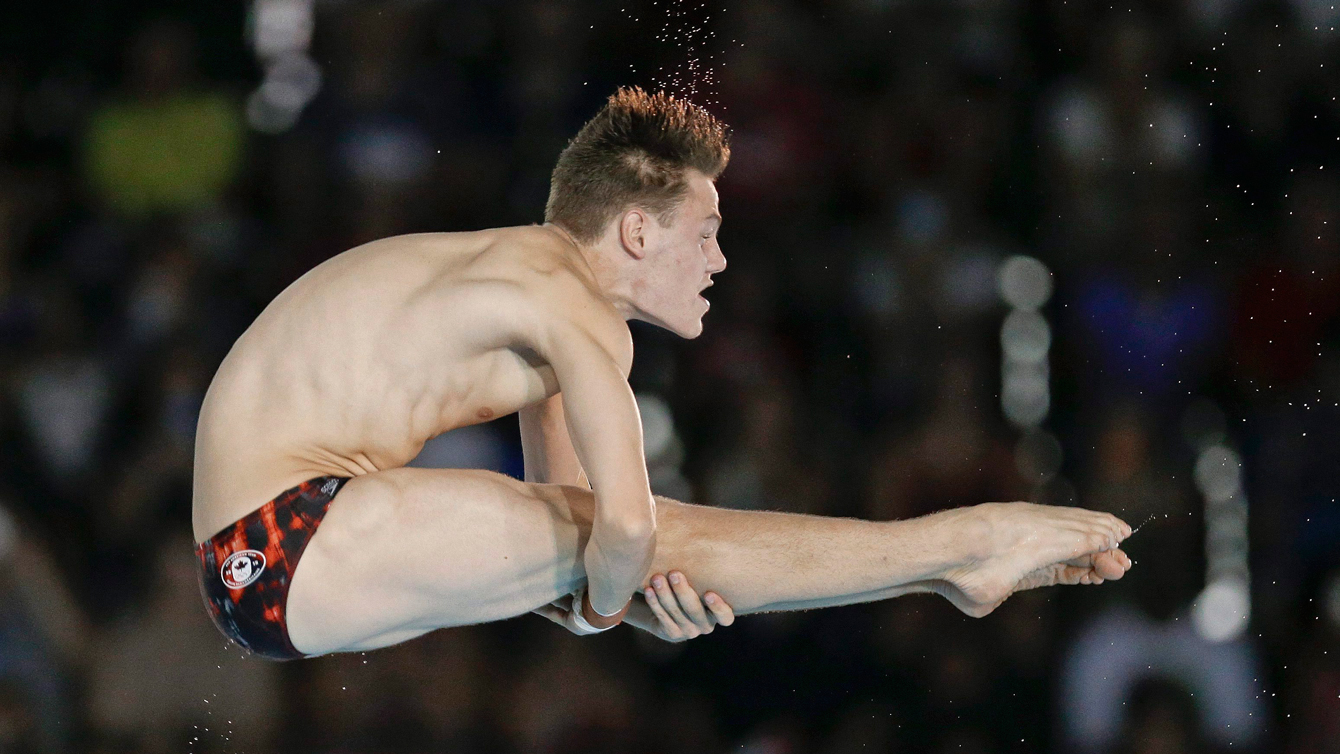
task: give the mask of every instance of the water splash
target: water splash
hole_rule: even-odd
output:
[[[722,106],[717,92],[716,68],[721,49],[713,49],[717,41],[717,32],[711,29],[712,19],[727,11],[725,7],[718,8],[705,0],[652,0],[650,9],[642,8],[661,24],[653,35],[654,40],[664,46],[674,45],[675,62],[658,68],[651,76],[650,89],[664,91],[678,98],[688,99],[705,106]],[[622,15],[637,23],[644,13],[626,6],[620,9]]]
[[[1132,536],[1138,532],[1147,525],[1157,520],[1161,519],[1166,520],[1172,518],[1171,514],[1166,513],[1162,514],[1152,514],[1149,516],[1137,526],[1133,527],[1131,534]],[[1190,511],[1186,515],[1191,516]]]

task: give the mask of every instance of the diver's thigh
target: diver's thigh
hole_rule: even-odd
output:
[[[291,584],[285,613],[291,642],[306,655],[367,649],[399,642],[440,627],[487,622],[520,615],[571,592],[586,576],[577,560],[578,546],[590,533],[574,510],[590,510],[589,491],[527,484],[485,471],[401,468],[355,477],[342,488],[300,559]]]

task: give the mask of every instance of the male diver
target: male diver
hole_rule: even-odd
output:
[[[535,611],[585,635],[626,621],[668,640],[690,639],[739,614],[851,604],[916,592],[938,592],[970,616],[986,615],[1018,589],[1119,579],[1132,563],[1118,547],[1131,528],[1111,515],[1074,508],[995,502],[897,522],[709,508],[653,496],[649,488],[638,410],[627,378],[634,354],[627,320],[647,321],[689,339],[699,336],[709,304],[700,294],[727,265],[716,237],[722,220],[714,182],[730,159],[725,126],[706,111],[683,100],[621,88],[567,146],[555,165],[544,225],[391,237],[348,250],[313,268],[275,298],[235,344],[218,369],[201,409],[195,456],[193,516],[204,596],[222,632],[262,656],[281,659],[384,647],[441,627],[489,622]],[[486,471],[407,468],[427,440],[440,433],[519,411],[526,481]]]

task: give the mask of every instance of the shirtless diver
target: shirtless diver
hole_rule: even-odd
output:
[[[554,172],[543,225],[386,238],[343,252],[309,271],[276,297],[234,345],[218,369],[201,408],[195,453],[193,520],[204,600],[223,633],[266,658],[284,659],[389,646],[438,628],[488,622],[536,611],[582,635],[626,621],[671,641],[694,637],[739,614],[853,604],[917,592],[938,592],[970,616],[986,615],[1019,589],[1120,579],[1132,563],[1117,545],[1132,532],[1126,523],[1104,512],[1020,503],[990,503],[897,522],[710,508],[653,496],[649,488],[639,414],[627,378],[634,353],[627,319],[647,321],[689,339],[698,336],[709,304],[700,294],[727,265],[716,239],[721,220],[714,182],[730,158],[725,126],[704,110],[664,94],[621,88],[561,153]],[[526,481],[486,471],[406,468],[432,436],[519,411]]]

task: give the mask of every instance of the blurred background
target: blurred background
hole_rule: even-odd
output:
[[[6,5],[0,31],[0,752],[303,754],[805,752],[1340,752],[1340,161],[1340,17],[1331,0],[1181,0],[1111,4],[1061,0],[661,0],[526,2],[268,0],[228,3],[66,1]],[[1108,510],[1143,528],[1126,545],[1138,565],[1119,584],[1019,594],[987,619],[968,620],[939,598],[920,597],[812,612],[750,616],[688,644],[668,645],[628,628],[581,640],[537,616],[439,632],[394,649],[276,665],[244,656],[210,626],[196,588],[189,522],[193,430],[202,396],[220,359],[260,310],[300,273],[354,245],[386,235],[540,222],[555,155],[619,84],[689,93],[733,126],[734,158],[720,182],[726,257],[703,338],[690,342],[636,326],[638,392],[655,490],[703,504],[891,520],[983,501],[1027,499]],[[522,472],[514,417],[438,437],[416,463]]]

